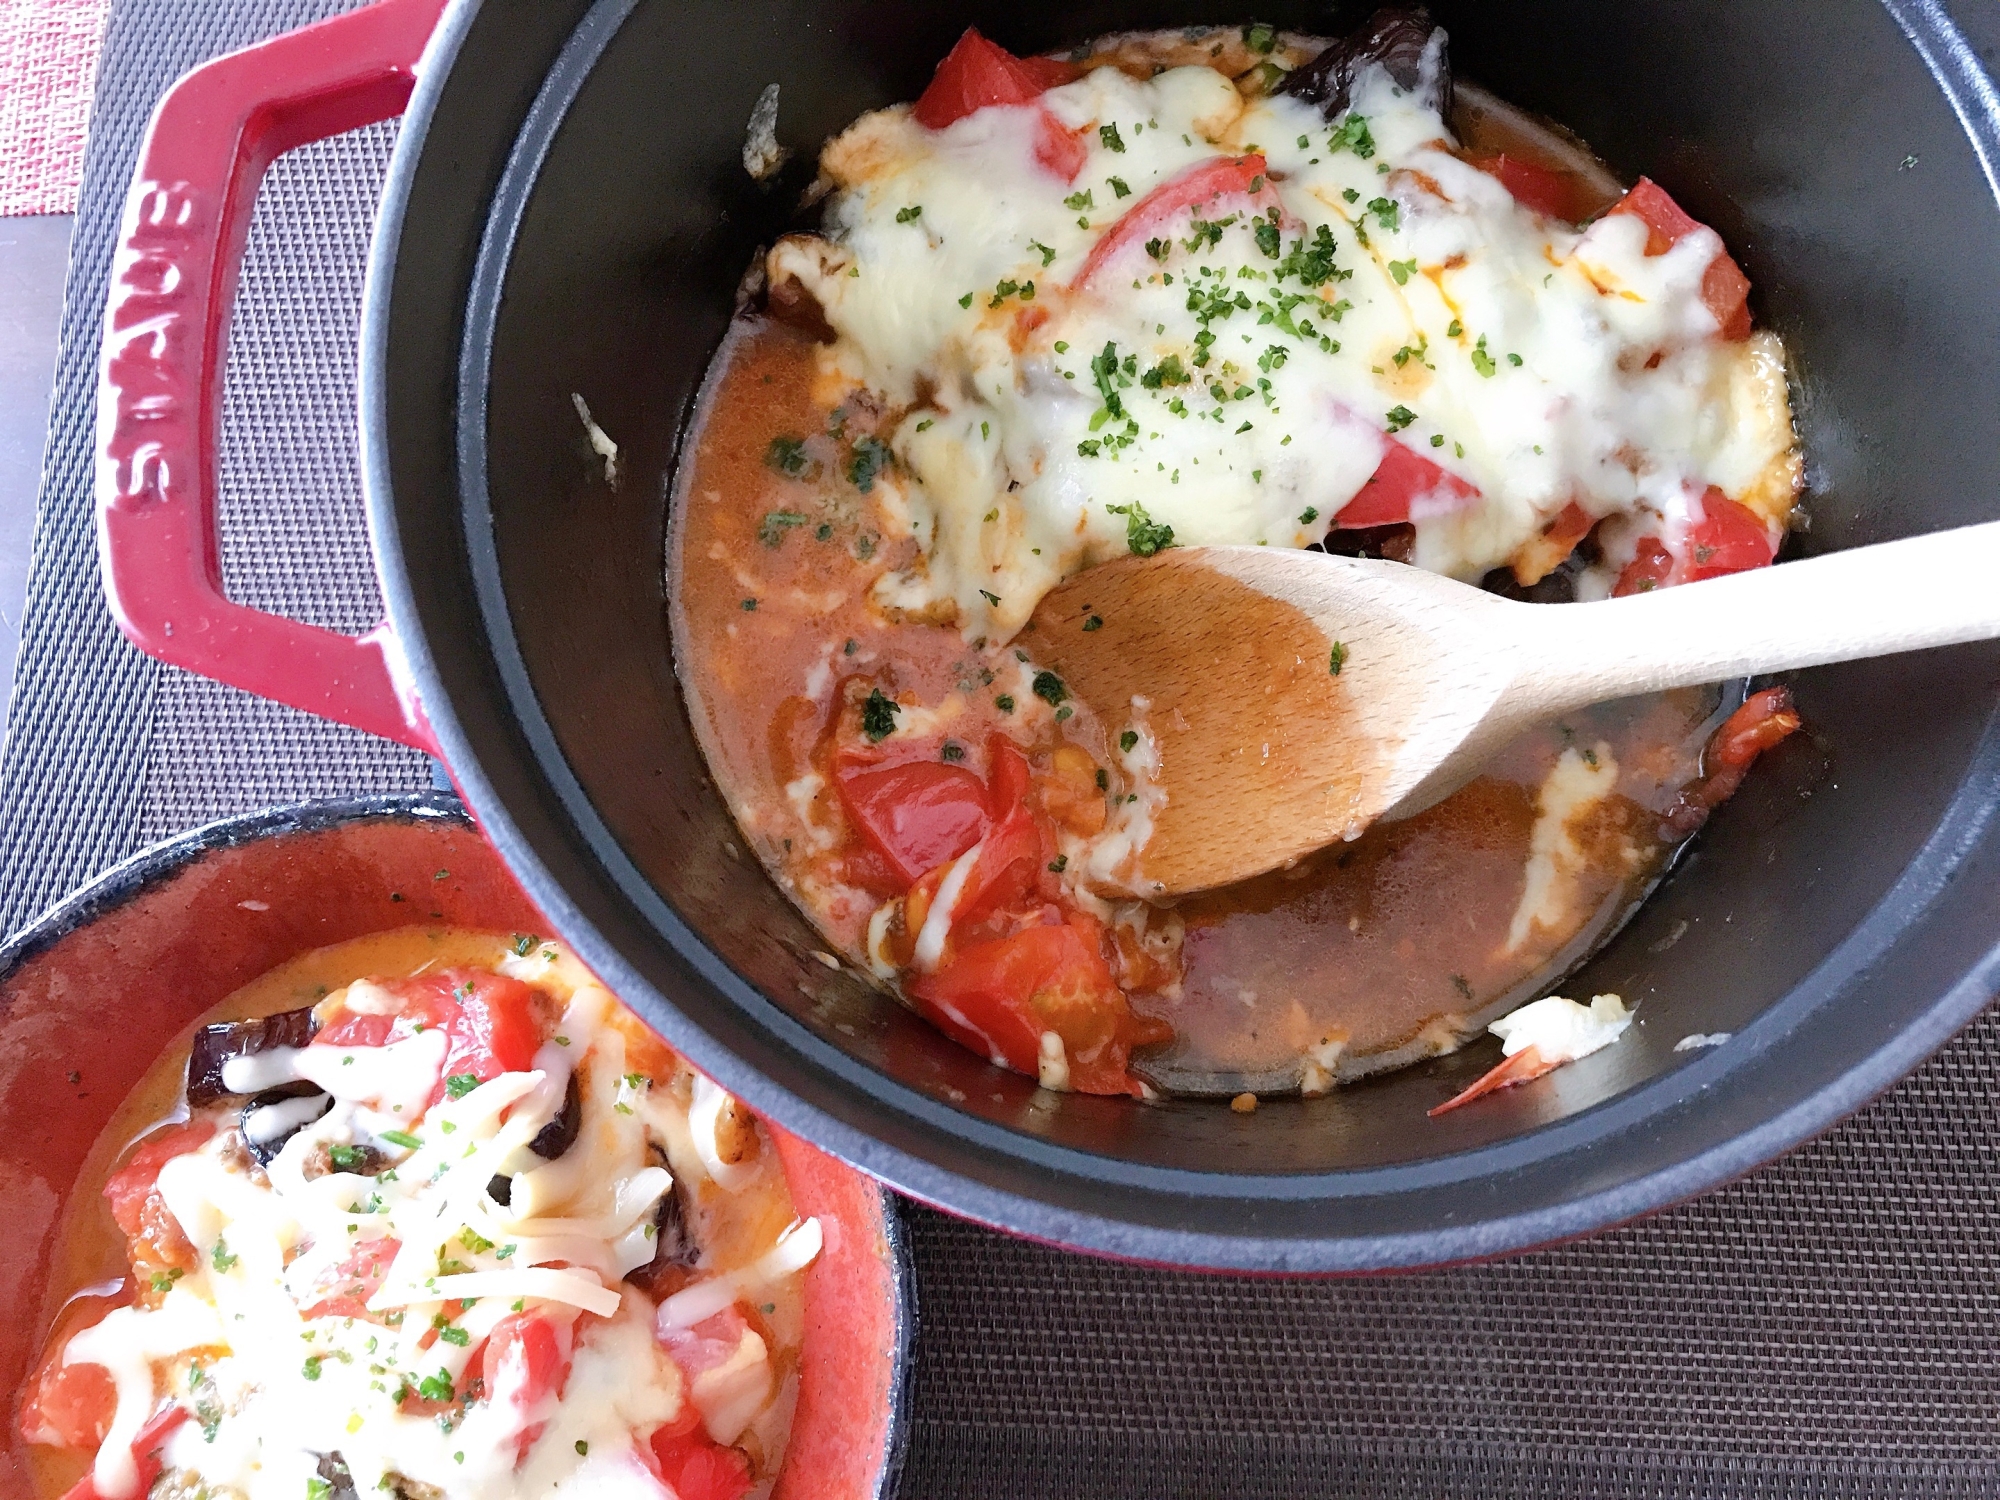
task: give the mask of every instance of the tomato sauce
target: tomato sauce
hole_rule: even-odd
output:
[[[1168,956],[1151,970],[1127,960],[1118,975],[1135,1017],[1165,1039],[1137,1044],[1131,1068],[1153,1088],[1217,1095],[1319,1088],[1461,1046],[1492,1018],[1545,988],[1609,934],[1659,875],[1680,836],[1665,824],[1681,791],[1699,777],[1702,746],[1718,721],[1718,695],[1696,690],[1596,708],[1523,738],[1462,792],[1413,819],[1378,827],[1293,869],[1163,908],[1118,908],[1109,927],[1139,932],[1119,947]],[[715,362],[672,515],[670,568],[678,662],[699,736],[720,788],[760,858],[851,965],[870,974],[869,920],[902,884],[867,866],[868,845],[845,814],[828,753],[869,692],[904,700],[897,727],[928,713],[930,733],[889,748],[986,777],[995,732],[1022,742],[1043,796],[1061,787],[1058,757],[1079,761],[1084,785],[1113,763],[1113,734],[1082,705],[1060,723],[1022,688],[1015,653],[886,607],[870,593],[915,544],[885,542],[899,498],[892,475],[869,472],[870,437],[894,418],[826,373],[813,338],[779,321],[746,314]],[[1529,881],[1541,791],[1562,756],[1601,754],[1616,780],[1566,831],[1573,850],[1554,909],[1510,942]]]

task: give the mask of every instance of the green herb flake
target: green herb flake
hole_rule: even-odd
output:
[[[1376,147],[1366,118],[1350,111],[1329,137],[1329,149],[1334,151],[1345,149],[1364,160],[1374,157]]]
[[[899,210],[896,215],[896,223],[901,224],[910,223],[918,219],[923,213],[922,204],[908,206]]]
[[[1100,139],[1105,147],[1115,153],[1123,153],[1126,149],[1115,122],[1099,126]]]
[[[421,1149],[422,1141],[414,1135],[399,1129],[392,1129],[379,1132],[380,1139],[409,1150]]]
[[[1109,513],[1125,515],[1127,523],[1127,542],[1129,552],[1140,557],[1150,557],[1174,545],[1174,533],[1171,525],[1153,521],[1141,504],[1136,501],[1124,506],[1106,506]]]
[[[758,541],[767,548],[775,549],[780,547],[788,530],[808,524],[809,518],[802,513],[786,510],[768,512],[761,520],[758,530]]]
[[[452,1074],[445,1079],[446,1092],[451,1099],[461,1099],[478,1087],[481,1081],[476,1074]]]
[[[790,478],[798,479],[806,476],[811,467],[811,461],[806,452],[803,438],[789,436],[779,436],[772,439],[766,450],[766,462],[769,467]]]
[[[1004,694],[996,697],[994,701],[996,706],[1002,714],[1011,714],[1015,707],[1015,699],[1010,695]]]
[[[307,1357],[303,1362],[301,1374],[305,1380],[316,1381],[321,1378],[324,1356],[313,1355]]]
[[[1064,206],[1073,211],[1084,211],[1094,208],[1093,191],[1085,189],[1064,198]]]
[[[1405,406],[1400,404],[1385,413],[1389,432],[1399,432],[1411,425],[1416,419],[1416,414]]]
[[[1047,867],[1050,872],[1060,874],[1067,868],[1067,855],[1058,855],[1056,859],[1050,862]]]
[[[448,1370],[441,1367],[436,1375],[423,1378],[418,1384],[417,1393],[422,1400],[437,1402],[449,1402],[455,1399],[456,1394],[452,1378]]]
[[[1139,742],[1139,734],[1134,730],[1128,729],[1120,734],[1119,744],[1121,752],[1130,752]]]
[[[879,688],[872,688],[863,706],[861,720],[863,732],[870,741],[878,743],[894,732],[896,725],[896,717],[900,710],[900,704],[882,694]]]
[[[1348,656],[1347,649],[1343,643],[1335,641],[1332,645],[1330,655],[1330,675],[1339,676]]]
[[[219,1236],[211,1251],[211,1265],[216,1272],[226,1272],[238,1262],[238,1256],[228,1250],[225,1239]]]
[[[1028,247],[1040,254],[1042,267],[1046,268],[1051,264],[1057,253],[1054,249],[1038,241],[1031,240]]]
[[[1114,198],[1121,199],[1131,196],[1132,190],[1122,178],[1115,176],[1107,177],[1107,182],[1114,194]]]
[[[1051,671],[1044,670],[1037,673],[1032,681],[1032,690],[1035,695],[1053,706],[1061,705],[1068,696],[1067,689],[1061,678]]]
[[[958,299],[958,305],[964,309],[970,309],[974,295],[972,292],[968,292]]]
[[[870,435],[857,439],[847,471],[848,480],[863,494],[871,493],[878,476],[893,465],[893,457],[887,445],[877,437]]]

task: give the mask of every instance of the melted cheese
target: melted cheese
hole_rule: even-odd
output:
[[[1502,1054],[1510,1057],[1533,1046],[1545,1062],[1559,1064],[1578,1060],[1614,1043],[1631,1024],[1631,1014],[1617,994],[1596,995],[1587,1007],[1564,997],[1552,996],[1530,1003],[1491,1023],[1487,1030],[1503,1040]]]
[[[392,1473],[451,1500],[664,1495],[638,1454],[647,1435],[680,1414],[687,1383],[656,1337],[658,1309],[621,1278],[652,1258],[653,1211],[674,1177],[655,1162],[648,1127],[679,1145],[681,1105],[654,1096],[653,1080],[631,1073],[608,993],[583,984],[531,1070],[501,1075],[427,1108],[446,1050],[437,1031],[378,1049],[307,1046],[232,1061],[224,1073],[233,1088],[311,1079],[335,1094],[331,1109],[300,1127],[261,1173],[250,1168],[226,1131],[160,1169],[158,1192],[198,1259],[152,1308],[123,1307],[68,1342],[64,1359],[103,1364],[117,1389],[115,1415],[92,1472],[105,1500],[135,1500],[139,1477],[131,1441],[166,1396],[194,1414],[162,1448],[165,1466],[243,1500],[294,1500],[313,1492],[322,1454],[341,1453],[361,1494],[376,1493]],[[574,1337],[569,1378],[528,1412],[499,1398],[411,1412],[401,1406],[408,1392],[452,1400],[478,1375],[471,1360],[503,1318],[535,1309]],[[816,1220],[794,1225],[758,1261],[696,1281],[682,1293],[724,1306],[804,1269],[822,1245]],[[359,1249],[400,1245],[367,1305],[371,1320],[306,1312],[354,1283],[348,1265]],[[565,1156],[545,1163],[526,1146],[562,1108],[571,1067],[585,1075],[583,1127]],[[759,1340],[761,1382],[738,1370],[723,1381],[732,1437],[761,1416],[775,1393],[767,1352]],[[370,1145],[394,1164],[380,1175],[305,1171],[331,1148]],[[511,1175],[510,1203],[494,1201],[487,1184]],[[546,962],[522,960],[522,978],[544,978]],[[703,1079],[704,1100],[729,1101]],[[368,1006],[371,991],[355,985],[348,994]]]
[[[1699,496],[1714,483],[1779,524],[1797,486],[1797,461],[1777,340],[1725,343],[1699,292],[1721,242],[1705,228],[1651,258],[1637,216],[1609,215],[1582,232],[1524,209],[1495,178],[1452,155],[1444,122],[1376,68],[1356,81],[1351,119],[1367,123],[1365,143],[1287,96],[1250,101],[1209,68],[1178,67],[1143,82],[1107,66],[1044,95],[1043,105],[1088,148],[1082,172],[1066,184],[1035,162],[1036,110],[992,107],[930,132],[901,107],[866,116],[827,149],[822,167],[840,190],[828,205],[825,238],[782,241],[770,257],[772,279],[794,278],[818,300],[839,339],[825,350],[826,373],[910,409],[892,438],[900,472],[884,483],[922,556],[877,588],[885,607],[956,617],[967,638],[1007,639],[1062,577],[1126,551],[1142,515],[1170,527],[1180,545],[1314,543],[1399,440],[1480,494],[1469,507],[1443,487],[1414,507],[1419,565],[1472,580],[1506,560],[1574,501],[1593,517],[1635,517],[1611,542],[1628,554],[1643,532],[1679,545]],[[1075,281],[1092,249],[1145,194],[1206,161],[1260,151],[1284,216],[1278,245],[1258,241],[1245,197],[1201,210],[1232,225],[1203,234],[1185,210],[1152,231],[1158,255],[1135,243],[1080,288]],[[1330,233],[1336,275],[1289,259]]]

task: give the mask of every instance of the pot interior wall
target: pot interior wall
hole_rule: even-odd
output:
[[[1901,878],[1962,790],[1994,703],[1999,655],[1984,646],[1801,674],[1794,683],[1810,730],[1769,758],[1633,923],[1571,983],[1574,995],[1611,990],[1641,1004],[1641,1024],[1625,1042],[1533,1089],[1430,1123],[1422,1111],[1492,1060],[1485,1048],[1313,1100],[1237,1115],[1211,1106],[1054,1098],[985,1065],[887,1002],[809,959],[814,934],[741,849],[695,747],[672,670],[663,603],[663,520],[681,426],[754,250],[787,223],[820,142],[861,111],[913,95],[964,24],[1027,51],[1119,28],[1233,19],[1195,1],[1038,7],[772,0],[750,6],[609,0],[596,5],[485,6],[432,118],[401,233],[386,412],[406,611],[445,687],[467,765],[575,909],[668,1004],[654,1009],[663,1029],[742,1058],[823,1115],[935,1160],[949,1138],[954,1170],[1002,1182],[1023,1152],[1075,1150],[1194,1174],[1339,1174],[1506,1143],[1696,1060],[1672,1049],[1689,1032],[1739,1032],[1821,965]],[[2000,494],[2000,406],[1991,397],[2000,312],[1983,271],[2000,260],[2000,218],[1966,133],[1887,12],[1871,0],[1633,0],[1617,5],[1440,3],[1460,73],[1576,129],[1624,176],[1651,175],[1723,234],[1755,283],[1753,310],[1788,341],[1810,476],[1804,554],[1989,518]],[[781,84],[780,138],[794,159],[772,188],[755,186],[740,166],[744,121],[770,82]],[[576,392],[620,445],[622,481],[609,488],[571,409]],[[466,325],[456,328],[485,190],[501,181]],[[1360,18],[1273,4],[1264,19],[1336,31]],[[455,456],[439,394],[451,341],[460,365]],[[1830,1075],[1865,1037],[1813,1040]],[[502,129],[556,69],[519,144]],[[1985,812],[1983,791],[1953,816]]]

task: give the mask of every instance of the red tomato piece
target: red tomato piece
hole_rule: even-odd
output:
[[[1688,553],[1681,581],[1692,582],[1765,566],[1773,562],[1775,547],[1762,521],[1748,508],[1728,498],[1718,487],[1710,486],[1702,498],[1703,517],[1688,533]]]
[[[1046,90],[1074,79],[1079,73],[1072,65],[1048,57],[1019,58],[985,38],[970,26],[938,66],[932,80],[913,107],[913,118],[928,129],[940,130],[984,107],[1031,104]]]
[[[1708,747],[1708,756],[1716,767],[1742,772],[1764,752],[1776,746],[1802,726],[1789,689],[1774,686],[1750,695],[1712,737]]]
[[[989,737],[988,748],[989,774],[989,810],[996,821],[1026,802],[1031,783],[1031,772],[1026,758],[1013,741],[1003,734],[995,733]]]
[[[1034,154],[1040,164],[1065,183],[1074,181],[1087,161],[1088,149],[1082,133],[1065,127],[1044,107],[1038,113]]]
[[[380,1289],[401,1246],[394,1238],[379,1238],[362,1243],[332,1271],[323,1274],[311,1293],[314,1300],[301,1309],[305,1318],[333,1317],[380,1320],[366,1308],[369,1299]]]
[[[138,1495],[147,1495],[165,1467],[159,1452],[165,1442],[189,1415],[185,1409],[176,1404],[162,1409],[143,1426],[133,1440],[132,1449],[138,1474]],[[91,1476],[87,1476],[69,1491],[62,1500],[105,1500]]]
[[[1391,440],[1375,473],[1335,516],[1336,528],[1362,528],[1399,523],[1465,508],[1481,499],[1479,490],[1399,441]]]
[[[117,1389],[108,1369],[95,1363],[63,1363],[63,1347],[52,1348],[34,1388],[23,1402],[20,1417],[20,1432],[29,1443],[92,1450],[102,1443],[115,1413]]]
[[[1638,215],[1649,229],[1647,255],[1660,255],[1701,226],[1655,183],[1644,177],[1608,212]],[[1730,254],[1721,250],[1704,275],[1703,300],[1715,318],[1724,339],[1738,342],[1749,337],[1751,324],[1746,302],[1750,283]]]
[[[691,1327],[668,1330],[662,1337],[670,1356],[690,1384],[703,1373],[723,1365],[736,1353],[749,1329],[749,1323],[738,1306],[733,1304]]]
[[[836,774],[836,786],[847,814],[905,890],[932,869],[966,852],[985,834],[989,821],[986,784],[965,767],[931,762],[910,762],[890,767],[863,769]]]
[[[1079,290],[1088,286],[1095,275],[1132,249],[1169,232],[1183,215],[1224,200],[1241,200],[1250,210],[1279,210],[1280,200],[1268,177],[1268,167],[1262,155],[1210,159],[1159,185],[1137,201],[1094,246],[1071,285]]]
[[[1100,927],[1089,917],[1074,913],[1063,923],[1028,927],[1009,936],[966,946],[938,973],[907,978],[904,986],[927,1018],[971,1050],[1031,1077],[1038,1076],[1042,1033],[1052,1031],[1063,1039],[1072,1089],[1095,1094],[1137,1093],[1126,1067],[1132,1045],[1159,1039],[1157,1032],[1133,1016],[1103,957]]]
[[[680,1420],[657,1429],[647,1443],[662,1477],[680,1500],[739,1500],[753,1484],[748,1458],[740,1449],[718,1445],[707,1434],[691,1402],[684,1407]]]
[[[1518,202],[1532,211],[1573,224],[1585,216],[1584,191],[1573,175],[1521,157],[1502,153],[1476,160],[1472,163],[1496,178]]]
[[[171,1242],[185,1245],[177,1225],[156,1195],[158,1175],[168,1161],[199,1148],[216,1133],[214,1122],[200,1119],[160,1130],[147,1137],[120,1168],[110,1175],[103,1190],[115,1221],[129,1239],[169,1247],[160,1237],[163,1230],[171,1231]]]
[[[1613,598],[1652,591],[1667,584],[1673,571],[1674,558],[1658,537],[1647,536],[1638,541],[1635,559],[1622,570],[1613,590]]]
[[[431,1104],[446,1097],[446,1079],[469,1074],[484,1082],[505,1072],[529,1070],[542,1040],[533,991],[519,980],[482,970],[453,968],[409,979],[386,982],[383,987],[398,999],[398,1013],[386,1015],[344,1011],[328,1020],[314,1039],[314,1045],[353,1047],[383,1046],[434,1027],[445,1031],[449,1048]]]
[[[495,1326],[481,1350],[477,1363],[486,1401],[495,1407],[509,1409],[522,1421],[515,1439],[517,1464],[547,1424],[546,1419],[534,1420],[550,1397],[559,1397],[570,1369],[573,1344],[573,1323],[539,1312],[512,1313]]]

